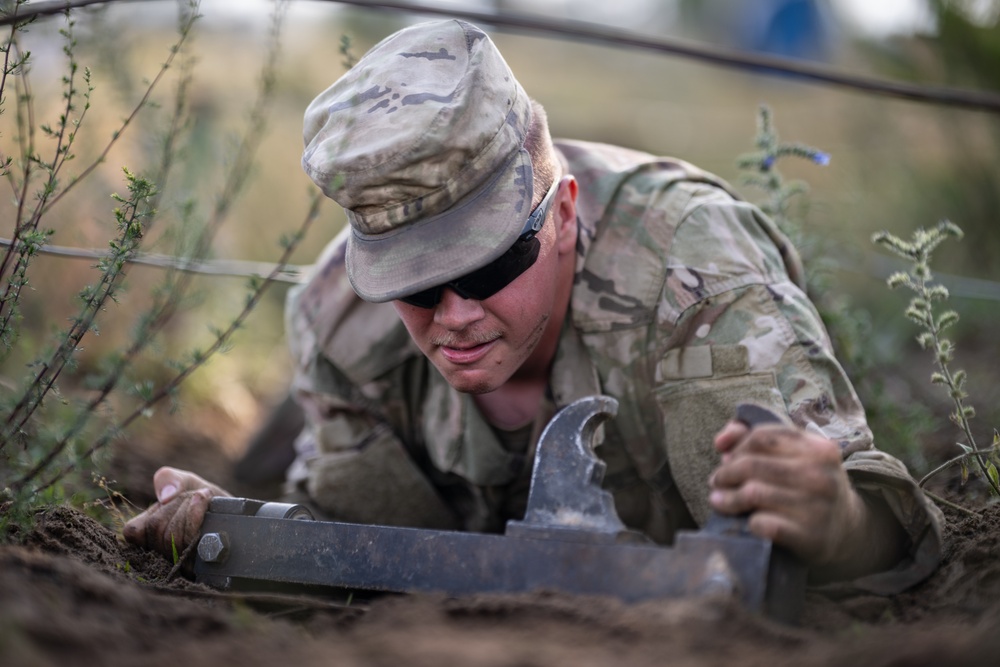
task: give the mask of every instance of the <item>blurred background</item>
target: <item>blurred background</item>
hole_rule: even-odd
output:
[[[916,327],[901,316],[910,295],[888,291],[883,278],[895,265],[869,242],[873,232],[884,229],[908,239],[913,230],[950,218],[966,232],[965,241],[945,243],[933,264],[953,293],[950,304],[963,318],[953,334],[958,347],[955,366],[968,369],[977,438],[987,445],[1000,419],[997,360],[1000,352],[1000,234],[998,230],[1000,114],[918,103],[628,48],[616,48],[479,23],[491,34],[526,89],[547,108],[554,135],[613,143],[688,160],[740,186],[736,157],[753,149],[758,106],[768,104],[781,139],[809,144],[832,155],[828,167],[797,160],[778,164],[786,178],[807,181],[810,192],[794,201],[793,214],[807,236],[822,239],[836,271],[826,288],[857,324],[869,362],[851,366],[860,391],[870,405],[893,405],[872,416],[878,445],[901,456],[918,472],[957,452],[946,398],[928,382],[933,360],[915,344]],[[1000,91],[1000,1],[988,0],[467,0],[449,6],[570,19],[713,47],[806,59],[857,74],[930,85]],[[337,4],[292,0],[281,25],[275,87],[251,180],[212,245],[214,259],[276,261],[280,235],[296,231],[308,209],[312,185],[300,168],[302,114],[309,101],[345,71],[345,57],[357,57],[388,33],[428,16]],[[193,59],[181,153],[145,250],[174,255],[182,219],[208,218],[256,95],[272,29],[273,3],[254,0],[205,0],[184,56]],[[287,284],[275,284],[224,355],[218,355],[184,384],[177,413],[162,411],[131,429],[124,442],[152,441],[183,430],[193,442],[216,442],[233,459],[289,384],[289,364],[282,319]],[[111,4],[74,12],[77,61],[92,72],[93,94],[69,170],[80,169],[102,150],[176,41],[177,4],[163,1]],[[47,218],[54,245],[104,248],[114,229],[110,193],[124,192],[123,165],[140,174],[152,168],[182,68],[174,66],[152,94],[157,107],[144,110],[82,189],[63,199]],[[42,256],[31,269],[32,292],[24,298],[21,347],[0,369],[10,386],[74,311],[74,295],[94,276],[93,261]],[[168,359],[211,340],[210,326],[223,327],[240,311],[248,288],[243,278],[199,277],[194,297],[160,340],[141,370],[156,379],[170,376]],[[122,346],[163,270],[135,266],[126,293],[103,314],[99,334],[84,339],[76,372],[81,378],[99,365],[103,354]],[[60,114],[64,16],[36,21],[21,38],[32,54],[31,82],[36,116],[43,122]],[[328,201],[291,262],[307,266],[344,224],[343,213]],[[16,117],[10,94],[0,122],[0,153],[15,154]],[[9,238],[14,212],[8,196],[0,202],[0,233]],[[759,201],[762,194],[745,188],[747,198]],[[192,466],[191,459],[167,462]]]

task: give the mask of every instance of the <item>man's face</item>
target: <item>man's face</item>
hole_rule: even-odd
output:
[[[553,205],[537,237],[541,243],[538,257],[534,264],[500,291],[485,300],[464,299],[448,287],[444,289],[439,303],[431,308],[423,308],[397,301],[392,302],[412,339],[452,386],[459,391],[476,394],[492,392],[513,377],[547,372],[559,333],[571,284],[575,242],[575,211],[572,206]],[[573,215],[571,226],[561,224],[562,216]],[[562,202],[568,198],[560,191],[557,201]],[[573,234],[572,244],[566,237],[571,227]],[[575,195],[575,182],[568,189]]]

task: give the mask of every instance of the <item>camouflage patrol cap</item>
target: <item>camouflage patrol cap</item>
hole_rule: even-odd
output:
[[[469,23],[451,20],[424,23],[403,29],[377,44],[348,72],[312,102],[305,113],[303,168],[325,193],[345,208],[351,228],[346,253],[348,274],[355,291],[366,300],[380,302],[399,298],[459,277],[496,259],[514,243],[521,231],[532,203],[532,167],[524,143],[531,116],[530,100],[488,35]]]

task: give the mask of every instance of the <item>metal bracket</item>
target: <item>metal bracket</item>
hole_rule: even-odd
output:
[[[600,487],[606,467],[592,452],[593,434],[602,422],[617,412],[617,401],[606,396],[585,397],[561,410],[544,430],[538,446],[525,519],[508,523],[505,535],[494,535],[315,521],[302,506],[234,498],[213,498],[204,522],[194,568],[196,580],[221,588],[350,589],[401,592],[435,591],[455,595],[490,592],[509,593],[549,590],[588,595],[609,595],[628,601],[695,595],[719,595],[739,600],[748,608],[788,622],[796,620],[804,597],[805,570],[768,541],[748,534],[744,519],[712,519],[703,531],[680,531],[672,548],[639,542],[617,517],[611,495]],[[756,421],[762,415],[744,412],[742,416]]]

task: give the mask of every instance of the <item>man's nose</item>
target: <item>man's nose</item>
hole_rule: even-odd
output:
[[[444,287],[441,298],[435,309],[434,319],[435,323],[449,330],[458,331],[483,318],[485,314],[481,301],[474,299],[467,299],[463,298],[450,288]]]

